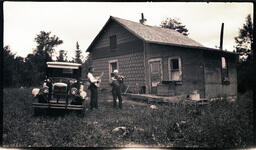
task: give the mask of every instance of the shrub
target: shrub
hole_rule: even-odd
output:
[[[181,141],[177,141],[176,145],[180,146],[180,143],[186,143],[189,145],[194,145],[202,147],[219,147],[223,148],[232,147],[247,147],[253,143],[253,138],[252,113],[252,100],[248,94],[247,96],[241,97],[235,102],[230,102],[226,100],[220,100],[214,101],[209,104],[203,108],[200,108],[200,113],[193,115],[193,109],[189,110],[187,116],[188,114],[187,124],[185,128],[183,128],[182,133],[184,137]]]

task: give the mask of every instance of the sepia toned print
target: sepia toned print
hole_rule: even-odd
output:
[[[138,3],[92,2],[4,2],[4,26],[3,71],[3,135],[2,146],[6,148],[35,147],[86,147],[93,148],[98,147],[118,149],[204,148],[244,148],[253,147],[254,138],[253,125],[253,101],[255,82],[255,65],[253,61],[253,17],[253,8],[251,3],[177,2],[144,2]]]

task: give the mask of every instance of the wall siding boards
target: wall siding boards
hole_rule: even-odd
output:
[[[143,48],[142,46],[142,42],[138,40],[135,40],[131,41],[127,41],[126,43],[118,44],[116,49],[114,50],[110,50],[109,44],[108,47],[96,48],[93,49],[92,58],[95,59],[103,58],[107,57],[118,56],[125,55],[138,52],[142,52]]]
[[[214,54],[206,52],[205,52],[204,56],[205,66],[205,90],[206,96],[207,98],[220,97],[233,96],[237,96],[237,81],[236,64],[236,60],[235,56],[231,56],[219,54]],[[230,83],[229,85],[222,84],[221,67],[221,57],[224,56],[226,57],[229,75],[229,79]]]
[[[177,56],[181,57],[182,67],[182,85],[176,85],[176,87],[175,94],[180,95],[186,95],[191,93],[195,90],[199,90],[200,95],[204,97],[203,72],[202,64],[203,62],[202,51],[197,50],[193,49],[183,48],[181,47],[169,46],[154,44],[149,44],[149,48],[147,52],[146,58],[147,62],[149,59],[156,58],[162,58],[163,70],[163,80],[169,80],[168,63],[168,58],[171,57]]]

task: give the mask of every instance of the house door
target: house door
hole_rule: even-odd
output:
[[[156,94],[157,90],[157,85],[161,82],[162,76],[162,64],[161,59],[153,59],[149,61],[149,68],[150,80],[151,94]]]

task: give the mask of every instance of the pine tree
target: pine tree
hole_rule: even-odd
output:
[[[253,34],[253,29],[252,20],[250,15],[248,15],[244,24],[243,23],[243,27],[239,29],[239,33],[237,37],[235,37],[235,41],[237,45],[235,47],[237,53],[238,53],[240,57],[239,61],[240,60],[237,66],[238,84],[238,91],[240,92],[244,92],[252,89],[256,86],[255,79],[255,74],[256,74],[255,70],[255,66],[252,62],[253,58],[252,56],[252,52]]]
[[[166,18],[166,19],[162,21],[160,25],[162,28],[166,28],[175,30],[180,33],[181,33],[186,36],[187,36],[189,35],[188,30],[185,26],[186,25],[182,25],[182,23],[177,20],[179,19]]]
[[[82,63],[82,54],[81,56],[82,53],[80,49],[78,41],[77,40],[76,45],[75,56],[74,61],[77,63]]]
[[[240,59],[241,61],[245,61],[251,59],[251,46],[253,39],[253,28],[251,16],[250,14],[246,17],[246,21],[244,25],[243,23],[243,27],[239,30],[239,34],[236,38],[235,36],[235,41],[237,45],[235,47],[236,50],[239,55],[240,55]]]

